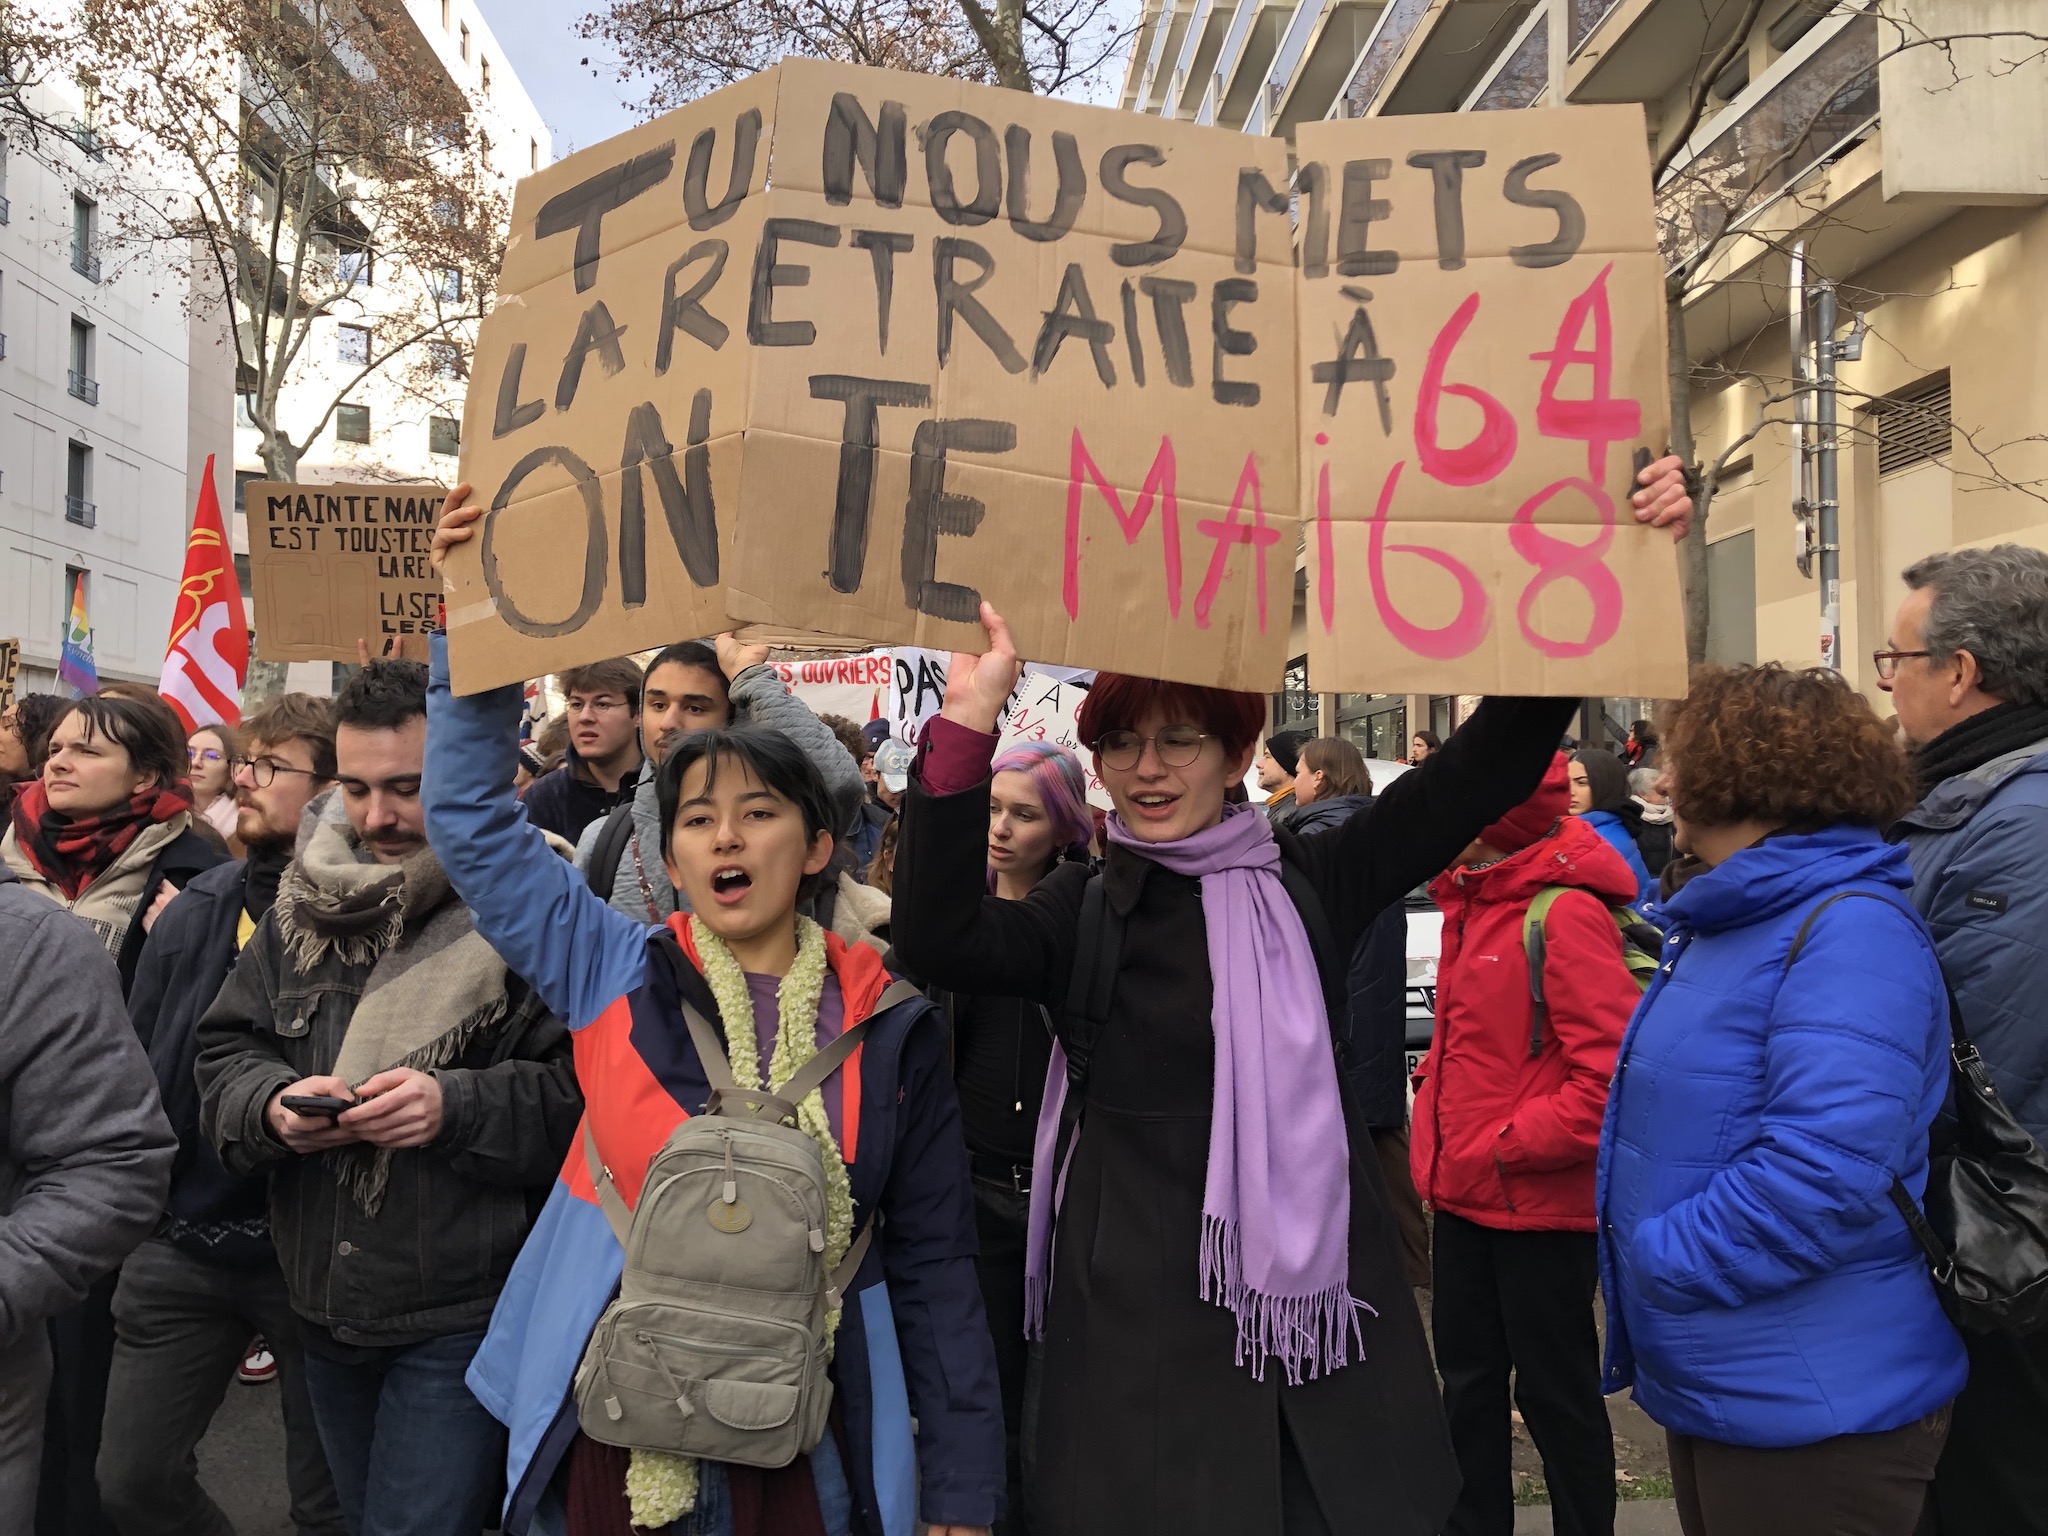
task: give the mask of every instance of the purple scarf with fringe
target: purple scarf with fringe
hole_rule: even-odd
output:
[[[1292,1385],[1349,1364],[1352,1340],[1364,1354],[1358,1302],[1348,1293],[1349,1152],[1324,999],[1307,933],[1280,879],[1281,854],[1266,817],[1252,806],[1225,806],[1222,821],[1188,838],[1163,844],[1137,840],[1115,814],[1108,819],[1108,839],[1176,873],[1199,878],[1213,988],[1215,1083],[1198,1270],[1200,1296],[1232,1310],[1237,1322],[1236,1360],[1261,1380],[1268,1358],[1278,1359]],[[1051,1270],[1052,1227],[1068,1170],[1052,1168],[1066,1086],[1066,1056],[1056,1046],[1037,1129],[1027,1243],[1026,1333],[1041,1337]]]

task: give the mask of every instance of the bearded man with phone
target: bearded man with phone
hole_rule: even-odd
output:
[[[348,1528],[360,1536],[481,1529],[494,1524],[505,1433],[468,1391],[463,1378],[527,1231],[554,1183],[581,1113],[567,1029],[481,938],[427,842],[419,794],[425,743],[426,668],[408,660],[371,660],[335,700],[336,793],[319,819],[301,832],[297,856],[198,1033],[201,1127],[230,1173],[269,1175],[269,1223],[301,1330],[314,1415]]]

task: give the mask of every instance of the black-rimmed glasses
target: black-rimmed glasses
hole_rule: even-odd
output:
[[[231,772],[237,776],[246,771],[251,784],[258,789],[268,787],[279,773],[296,774],[323,781],[327,777],[312,770],[300,769],[267,756],[253,758],[237,757],[232,761]]]

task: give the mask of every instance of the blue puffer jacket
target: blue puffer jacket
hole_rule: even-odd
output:
[[[1594,810],[1582,814],[1579,818],[1596,831],[1627,863],[1638,884],[1634,904],[1638,912],[1644,912],[1658,897],[1658,883],[1651,875],[1627,822],[1618,813],[1602,810]]]
[[[2046,740],[1942,782],[1892,830],[1893,838],[1904,838],[1913,869],[1913,901],[1933,930],[1942,964],[1957,994],[1969,1035],[1990,1068],[2001,1098],[2038,1141],[2048,1144],[2048,1020],[2041,1003],[2048,995],[2048,759]]]
[[[1608,1312],[1606,1391],[1633,1385],[1637,1402],[1661,1425],[1685,1434],[1747,1447],[1787,1447],[1903,1426],[1953,1400],[1968,1374],[1963,1345],[1940,1308],[1927,1267],[1887,1193],[1896,1175],[1917,1200],[1925,1192],[1928,1132],[1948,1083],[1946,1004],[1932,942],[1904,896],[1912,874],[1904,855],[1869,828],[1843,826],[1769,838],[1689,881],[1660,909],[1668,925],[1664,963],[1630,1022],[1608,1101],[1597,1166],[1601,1281]],[[1785,960],[1799,926],[1826,897],[1847,889],[1877,894],[1828,906],[1789,971]]]

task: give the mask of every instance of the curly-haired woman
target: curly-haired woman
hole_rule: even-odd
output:
[[[1688,1536],[1801,1536],[1820,1531],[1913,1536],[1966,1370],[1965,1354],[1891,1194],[1896,1180],[1917,1200],[1926,1186],[1928,1133],[1947,1084],[1947,1004],[1931,937],[1909,902],[1910,865],[1879,831],[1915,802],[1912,772],[1865,701],[1829,670],[1703,668],[1663,722],[1664,767],[1683,865],[1667,875],[1665,963],[1634,1016],[1613,1079],[1600,1149],[1601,1280],[1609,1311],[1607,1392],[1625,1387],[1667,1431],[1681,1524]]]

